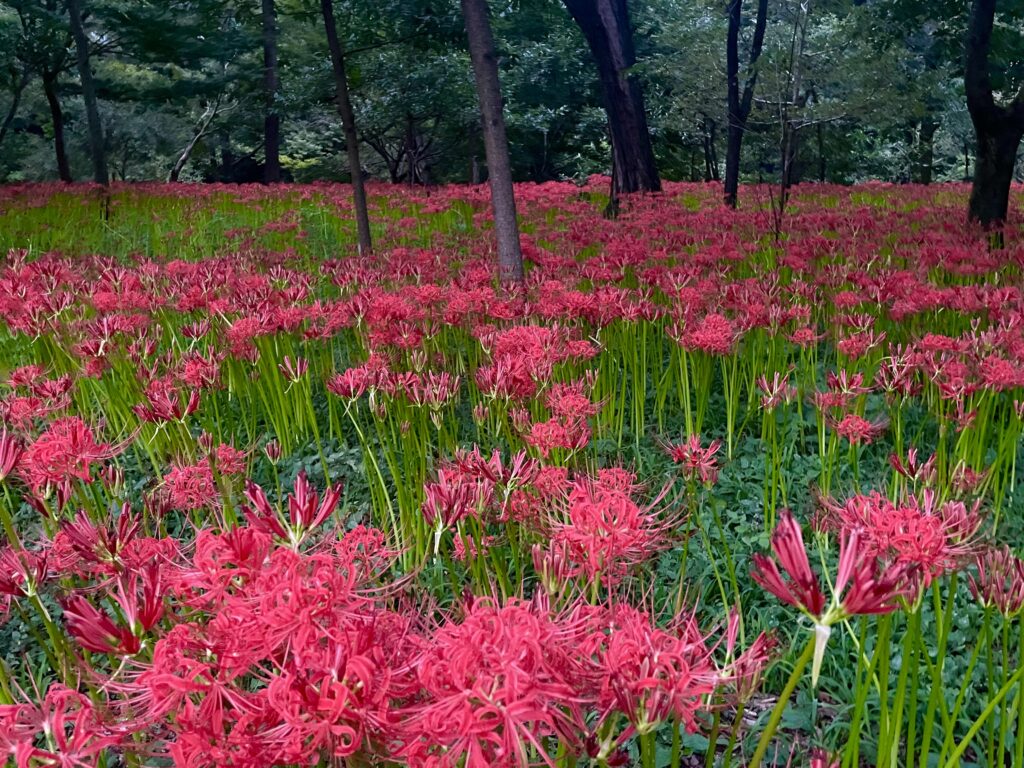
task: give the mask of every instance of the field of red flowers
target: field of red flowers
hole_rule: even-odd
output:
[[[517,188],[528,276],[525,290],[498,288],[485,188],[370,189],[377,254],[357,254],[348,187],[30,186],[0,188],[0,518],[6,542],[0,549],[0,748],[13,766],[623,766],[1024,767],[1024,564],[1014,549],[1024,530],[1016,473],[1024,416],[1024,232],[1016,221],[999,251],[962,223],[966,187],[798,188],[783,219],[772,213],[768,190],[749,189],[750,210],[723,212],[716,186],[668,184],[665,193],[628,201],[616,220],[603,218],[605,179]]]

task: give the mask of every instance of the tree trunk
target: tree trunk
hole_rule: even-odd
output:
[[[499,263],[499,273],[502,283],[513,282],[523,284],[524,274],[518,228],[509,154],[495,48],[488,16],[487,0],[460,0],[469,44],[481,114]]]
[[[53,140],[58,176],[61,181],[69,183],[73,181],[66,150],[63,113],[56,87],[57,74],[44,71],[42,77],[44,92],[50,110],[53,130]]]
[[[826,161],[824,135],[824,124],[819,122],[816,129],[817,135],[818,161],[818,179],[820,183],[826,182]]]
[[[968,110],[971,116],[977,140],[977,154],[968,211],[968,219],[988,228],[1001,226],[1007,218],[1009,193],[1017,151],[1024,133],[1024,87],[1019,91],[1013,101],[1005,106],[996,103],[989,74],[989,56],[995,12],[996,0],[974,0],[971,8],[966,47],[965,86]]]
[[[368,254],[372,252],[372,240],[368,214],[368,208],[359,152],[359,140],[356,129],[354,113],[349,95],[347,75],[343,50],[337,31],[332,0],[321,0],[321,7],[332,64],[335,82],[337,107],[342,121],[350,170],[358,237],[358,249],[361,254]]]
[[[27,85],[30,78],[30,73],[26,70],[22,75],[15,87],[12,93],[12,102],[4,119],[0,127],[0,145],[2,145],[4,139],[17,113],[22,95]]]
[[[702,121],[701,125],[703,134],[702,138],[705,160],[705,182],[718,181],[719,177],[718,161],[716,151],[716,132],[717,124],[714,119],[705,116]]]
[[[98,109],[96,93],[89,57],[89,42],[83,25],[83,14],[80,0],[67,0],[67,4],[72,34],[75,44],[77,59],[77,65],[86,111],[90,150],[94,171],[94,179],[96,183],[106,186],[109,182],[104,137]]]
[[[991,129],[983,124],[976,128],[978,139],[973,181],[969,204],[970,219],[987,227],[1005,222],[1008,214],[1009,194],[1017,153],[1022,137],[1022,130],[1013,128]]]
[[[597,66],[611,133],[617,192],[659,191],[661,187],[649,133],[640,83],[629,71],[636,61],[626,0],[562,0],[584,35]]]
[[[754,33],[747,68],[747,75],[741,97],[739,82],[739,34],[742,18],[742,0],[730,0],[728,9],[727,58],[728,101],[728,118],[724,201],[727,206],[735,208],[737,204],[738,187],[742,142],[753,101],[753,96],[758,74],[757,63],[762,51],[767,21],[767,0],[759,0]]]
[[[938,122],[929,116],[925,116],[921,121],[916,131],[911,128],[910,137],[912,142],[911,153],[911,182],[929,185],[932,181],[934,160],[934,138],[939,126]]]
[[[265,106],[264,129],[264,149],[265,153],[264,180],[267,184],[279,183],[281,179],[280,154],[280,117],[277,110],[276,99],[279,88],[277,41],[278,33],[274,0],[262,0],[262,27],[264,62],[264,75],[263,82]]]
[[[196,145],[208,131],[219,110],[220,98],[218,97],[214,104],[208,106],[201,118],[195,134],[183,150],[168,175],[167,182],[172,183],[177,182],[181,173],[188,161]]]

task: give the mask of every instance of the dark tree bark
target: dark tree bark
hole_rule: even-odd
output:
[[[739,33],[742,21],[742,0],[730,0],[728,8],[727,59],[728,103],[728,119],[724,200],[727,206],[736,208],[737,200],[742,141],[753,103],[754,91],[758,75],[757,64],[762,51],[766,28],[768,0],[758,0],[758,9],[742,95],[739,82]]]
[[[332,64],[335,83],[337,108],[342,121],[353,190],[353,197],[358,237],[358,248],[360,253],[368,254],[372,252],[372,239],[369,221],[367,200],[359,153],[360,146],[355,123],[355,116],[350,99],[344,53],[337,31],[333,5],[333,0],[321,0],[321,7]]]
[[[912,165],[912,178],[914,182],[927,185],[932,182],[934,159],[934,138],[939,126],[938,122],[929,116],[922,119],[917,133]]]
[[[264,63],[264,73],[263,82],[265,105],[264,128],[264,150],[265,154],[264,181],[268,184],[281,182],[280,151],[280,117],[277,110],[276,99],[279,86],[277,43],[278,33],[274,0],[262,0],[262,28]]]
[[[12,101],[7,113],[0,127],[0,144],[1,146],[17,113],[22,95],[30,79],[30,72],[27,70],[22,73],[12,92]]]
[[[1000,226],[1007,219],[1010,187],[1017,153],[1024,131],[1024,86],[1017,94],[1013,101],[1007,105],[998,104],[994,97],[989,71],[989,55],[997,0],[974,0],[972,4],[966,46],[965,85],[968,109],[974,126],[977,142],[977,153],[968,213],[969,219],[987,228]]]
[[[702,139],[705,161],[705,169],[704,182],[719,181],[719,167],[716,146],[716,138],[717,124],[714,119],[704,116],[701,124],[702,130]]]
[[[629,72],[636,59],[626,0],[562,0],[565,6],[583,33],[596,63],[610,128],[616,186],[616,192],[659,191],[661,187],[648,128],[642,92],[638,79]]]
[[[57,74],[45,70],[42,75],[42,80],[44,92],[50,111],[53,131],[53,140],[58,176],[61,181],[69,183],[73,181],[66,150],[63,113],[57,88]]]
[[[467,34],[480,107],[496,237],[498,247],[499,273],[502,283],[525,281],[517,220],[509,154],[495,48],[488,15],[487,0],[460,0]]]
[[[96,93],[89,56],[89,42],[84,27],[81,0],[67,0],[67,4],[72,34],[75,44],[78,70],[86,111],[90,151],[94,172],[94,182],[105,186],[109,184],[109,176],[107,165],[105,142],[98,109]]]

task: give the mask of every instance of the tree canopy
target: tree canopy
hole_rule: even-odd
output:
[[[263,181],[266,112],[279,115],[281,175],[285,181],[348,180],[352,175],[320,4],[312,0],[275,0],[278,85],[267,101],[261,3],[230,0],[78,0],[95,94],[103,148],[114,180]],[[756,73],[738,166],[740,180],[778,180],[784,169],[793,180],[927,182],[972,176],[977,152],[964,81],[965,48],[972,4],[966,0],[768,0],[762,50],[755,63],[749,63],[759,3],[745,0],[737,32],[739,92]],[[360,149],[360,175],[404,184],[486,179],[483,138],[460,6],[448,0],[336,0],[334,10]],[[580,22],[594,3],[573,2],[576,20],[561,0],[506,0],[490,3],[513,179],[533,182],[611,172],[616,121],[609,121],[607,87]],[[627,6],[634,60],[621,65],[619,75],[639,87],[657,170],[664,179],[725,179],[729,126],[727,40],[732,0],[636,0]],[[88,115],[67,0],[5,0],[0,3],[0,180],[90,179],[93,167]],[[996,5],[987,64],[994,101],[1009,105],[1024,85],[1024,8],[1004,0]],[[1016,179],[1024,178],[1018,156]]]

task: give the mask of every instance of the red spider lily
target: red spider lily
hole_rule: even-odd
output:
[[[848,440],[852,445],[869,444],[882,434],[888,425],[888,420],[870,421],[856,414],[848,414],[840,420],[826,419],[829,424],[841,436]]]
[[[704,709],[706,697],[714,691],[719,681],[719,674],[707,645],[694,620],[688,617],[679,618],[667,629],[657,629],[648,614],[626,605],[617,605],[610,608],[591,631],[596,634],[584,644],[599,670],[598,717],[603,720],[613,711],[621,712],[629,719],[632,731],[641,735],[649,732],[671,717],[691,731],[696,729],[698,712]],[[619,743],[629,736],[628,732],[620,735]],[[600,643],[593,651],[587,646]]]
[[[436,481],[424,483],[424,500],[421,508],[425,521],[435,529],[435,551],[437,550],[442,532],[450,529],[467,517],[480,515],[490,504],[493,497],[493,482],[459,471],[456,467],[439,469]]]
[[[135,655],[141,648],[141,642],[130,627],[121,626],[117,624],[104,612],[96,608],[85,598],[80,595],[73,595],[63,603],[63,612],[68,631],[84,649],[98,653],[110,653],[120,655]]]
[[[545,457],[549,456],[552,451],[556,449],[564,450],[574,453],[582,449],[590,442],[590,430],[585,418],[575,418],[567,420],[553,418],[546,421],[532,424],[525,440]]]
[[[840,764],[840,759],[833,759],[832,755],[825,750],[819,748],[811,749],[810,762],[810,768],[839,768]]]
[[[1024,610],[1024,561],[1016,557],[1007,546],[999,548],[988,548],[976,557],[977,578],[972,574],[969,578],[969,585],[972,594],[979,604],[987,608],[993,608],[1008,618],[1014,616]]]
[[[269,501],[264,490],[253,482],[247,482],[245,496],[252,506],[244,506],[243,511],[252,526],[286,541],[296,550],[312,530],[320,526],[336,509],[342,495],[342,485],[338,484],[325,492],[322,500],[302,470],[296,478],[294,490],[287,501],[288,519],[284,519]]]
[[[5,546],[0,552],[0,595],[19,597],[36,594],[40,585],[44,583],[50,574],[48,563],[48,554],[21,549],[16,550]]]
[[[283,361],[278,367],[283,376],[291,383],[297,382],[305,376],[309,368],[309,361],[302,358],[297,358],[293,361],[288,355],[284,356]]]
[[[74,520],[63,522],[61,528],[71,546],[80,557],[88,562],[102,565],[117,573],[123,570],[124,564],[121,555],[138,533],[142,522],[140,516],[133,514],[129,503],[125,502],[114,526],[99,528],[91,521],[84,510],[79,510]]]
[[[657,506],[667,492],[667,488],[650,504],[642,508],[630,498],[629,490],[587,478],[574,483],[562,507],[558,504],[549,516],[550,540],[555,546],[564,546],[575,568],[573,574],[591,580],[600,579],[610,585],[619,582],[632,567],[647,560],[670,543],[672,533],[678,529],[685,510],[663,516]]]
[[[913,591],[912,571],[904,564],[890,565],[880,574],[876,557],[863,546],[857,531],[844,530],[840,543],[839,562],[831,601],[827,603],[817,577],[811,569],[799,524],[788,510],[782,510],[772,538],[772,551],[778,561],[760,554],[755,554],[752,575],[757,583],[784,602],[798,608],[814,622],[815,640],[812,680],[816,684],[823,659],[826,644],[834,624],[854,615],[889,613],[899,608],[899,599],[910,596]],[[785,579],[779,569],[780,565],[789,578]]]
[[[788,383],[789,373],[782,375],[777,371],[773,375],[772,381],[769,383],[766,375],[761,375],[757,380],[757,385],[764,394],[761,398],[761,408],[771,411],[783,403],[788,403],[796,397],[797,389]]]
[[[722,356],[730,354],[736,342],[737,334],[731,322],[723,315],[716,313],[711,313],[702,318],[694,327],[686,329],[680,339],[681,346],[688,350],[698,350],[711,355]]]
[[[411,401],[418,405],[425,405],[434,410],[439,410],[454,400],[459,392],[461,381],[459,376],[455,376],[443,371],[439,373],[432,371],[428,371],[425,376],[420,376],[413,380],[407,394]]]
[[[19,472],[33,490],[38,491],[47,486],[57,486],[77,478],[89,483],[91,464],[109,458],[114,453],[109,446],[96,443],[92,430],[77,416],[55,420],[24,452],[21,457]]]
[[[53,684],[48,689],[41,703],[20,703],[0,706],[0,751],[14,758],[18,768],[33,766],[58,766],[69,768],[86,768],[97,764],[106,750],[123,744],[127,736],[126,729],[116,730],[103,723],[96,708],[88,698],[59,684]],[[45,746],[37,746],[37,736],[46,734]]]
[[[681,472],[686,479],[692,481],[699,479],[702,484],[710,486],[717,482],[719,467],[716,456],[720,449],[722,444],[720,440],[712,440],[707,448],[702,447],[700,435],[695,433],[680,443],[663,443],[662,447],[679,467]]]
[[[174,508],[188,511],[219,507],[220,501],[219,492],[209,462],[204,461],[194,465],[173,465],[170,471],[163,479],[167,502]]]
[[[375,388],[379,382],[379,372],[365,365],[357,368],[351,368],[341,373],[334,375],[326,384],[328,391],[340,398],[351,401],[359,398],[369,389]]]
[[[826,599],[820,588],[818,579],[811,569],[806,550],[800,525],[788,510],[781,510],[775,530],[772,536],[772,551],[778,561],[759,553],[753,555],[754,568],[752,574],[755,581],[782,601],[800,609],[816,619],[823,613],[826,603]],[[778,565],[789,577],[788,583],[783,577]]]
[[[143,404],[138,404],[133,407],[133,411],[142,421],[154,423],[169,422],[181,422],[190,415],[197,411],[200,403],[200,391],[192,388],[188,393],[187,399],[183,404],[181,395],[171,383],[155,379],[147,387],[145,393],[147,402]]]
[[[17,436],[10,434],[5,426],[0,432],[0,483],[3,483],[18,467],[19,460],[23,452],[23,448]]]
[[[559,625],[539,606],[513,600],[501,606],[485,598],[473,601],[461,622],[449,621],[437,631],[416,666],[422,690],[422,701],[409,707],[402,729],[402,747],[399,753],[413,764],[458,764],[474,768],[529,765],[527,750],[533,748],[548,766],[556,765],[544,749],[544,741],[552,736],[570,745],[578,745],[587,730],[582,702],[572,683],[579,675],[571,648],[579,633],[575,627]]]
[[[864,375],[860,372],[851,374],[844,369],[838,372],[830,371],[825,379],[829,390],[853,397],[859,396],[870,392],[872,388],[864,385]]]
[[[918,461],[916,448],[909,448],[905,462],[895,454],[890,455],[890,464],[896,472],[909,480],[927,485],[934,483],[936,476],[936,455],[932,454],[924,463]]]
[[[934,493],[926,489],[923,494],[924,504],[919,504],[913,496],[898,505],[876,492],[852,497],[842,507],[826,500],[837,523],[843,531],[859,532],[861,546],[866,552],[888,564],[900,565],[914,570],[926,585],[943,573],[956,567],[975,553],[975,542],[982,524],[978,503],[970,510],[961,502],[951,501],[937,507]]]

